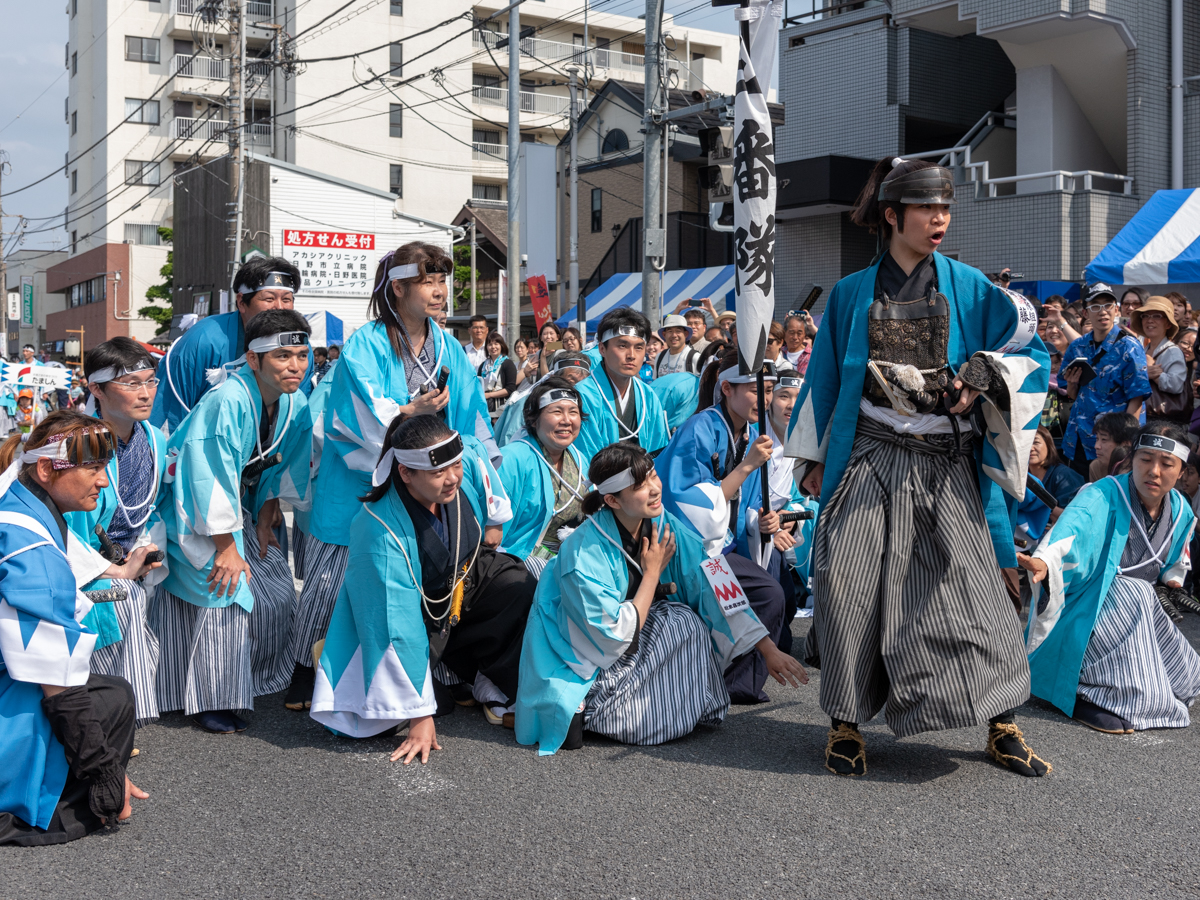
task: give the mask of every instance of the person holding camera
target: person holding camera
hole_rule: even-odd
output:
[[[1102,282],[1089,287],[1086,298],[1086,309],[1092,332],[1072,342],[1063,354],[1059,377],[1060,382],[1065,383],[1068,397],[1073,403],[1062,446],[1064,456],[1081,475],[1087,476],[1091,460],[1096,457],[1094,426],[1097,417],[1109,412],[1126,412],[1139,417],[1143,403],[1151,393],[1145,351],[1137,338],[1116,326],[1117,298],[1112,288]]]

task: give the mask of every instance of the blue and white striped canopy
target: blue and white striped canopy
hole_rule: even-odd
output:
[[[1156,285],[1200,282],[1200,189],[1158,190],[1085,269],[1088,282],[1103,282],[1113,285]]]
[[[735,266],[728,265],[695,269],[669,271],[662,273],[662,308],[670,312],[682,299],[710,297],[716,309],[733,309]],[[640,272],[614,274],[586,297],[587,324],[589,332],[593,332],[604,314],[614,308],[631,306],[640,302],[642,295],[642,276]],[[556,322],[561,327],[573,326],[577,320],[577,310],[573,307]]]

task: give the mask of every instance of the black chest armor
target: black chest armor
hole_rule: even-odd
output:
[[[907,276],[889,254],[885,254],[878,271],[874,291],[874,300],[868,311],[868,339],[869,359],[875,361],[885,376],[892,366],[909,365],[921,370],[927,392],[944,392],[952,379],[947,368],[950,315],[948,299],[939,291],[932,256],[926,258]],[[875,405],[891,407],[874,377],[868,370],[864,383],[864,396]]]

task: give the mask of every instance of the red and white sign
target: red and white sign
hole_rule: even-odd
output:
[[[535,333],[539,334],[544,325],[551,320],[550,298],[546,278],[543,274],[527,277],[527,283],[529,288],[532,307],[535,319]]]
[[[367,296],[371,293],[376,266],[374,234],[315,231],[287,229],[282,234],[283,256],[300,269],[303,282],[300,294],[352,295]]]
[[[712,587],[724,615],[728,617],[739,611],[749,608],[748,600],[735,575],[729,567],[723,555],[719,555],[714,558],[704,560],[701,564],[702,571]]]

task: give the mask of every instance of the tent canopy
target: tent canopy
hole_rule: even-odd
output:
[[[1200,189],[1158,190],[1119,232],[1085,269],[1088,282],[1103,282],[1113,285],[1151,285],[1200,282]]]
[[[723,266],[662,272],[662,309],[669,313],[682,299],[710,297],[716,309],[733,309],[735,266]],[[640,303],[642,296],[642,276],[640,272],[614,274],[586,297],[587,325],[589,332],[594,332],[601,318],[610,310]],[[575,325],[577,321],[577,310],[573,307],[556,322],[561,328]]]
[[[1043,301],[1051,296],[1058,295],[1063,297],[1068,301],[1074,301],[1080,299],[1081,289],[1080,283],[1074,282],[1051,281],[1015,281],[1010,283],[1009,288],[1030,297]]]
[[[313,330],[310,339],[311,344],[315,347],[341,346],[344,342],[343,333],[343,320],[326,311],[322,311],[304,315]]]

